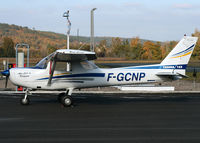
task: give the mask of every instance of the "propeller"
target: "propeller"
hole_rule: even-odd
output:
[[[9,70],[4,70],[6,71],[1,72],[2,75],[6,77],[5,86],[6,89],[7,87],[7,85],[10,73]]]

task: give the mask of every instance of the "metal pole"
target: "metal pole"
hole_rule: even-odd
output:
[[[79,29],[77,29],[77,40],[79,44]]]
[[[67,35],[67,48],[69,51],[69,35]]]
[[[18,46],[20,46],[20,44],[16,44],[16,69],[18,66]]]
[[[29,50],[30,48],[28,44],[27,47],[28,48],[27,51],[27,67],[29,67],[29,54],[30,54]]]
[[[69,51],[69,38],[71,27],[71,23],[69,19],[69,10],[66,12],[64,12],[63,17],[66,17],[67,19],[67,24],[68,28],[67,35],[67,48]],[[70,71],[70,64],[68,61],[67,64],[66,70],[69,71]]]
[[[98,8],[93,8],[91,11],[91,31],[90,44],[90,51],[93,51],[94,53],[94,11]]]
[[[66,17],[67,19],[67,24],[68,28],[67,35],[67,48],[69,51],[69,38],[71,27],[71,23],[69,19],[69,10],[66,12],[64,12],[63,17]]]

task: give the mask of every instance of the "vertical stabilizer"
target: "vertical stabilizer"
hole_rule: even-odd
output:
[[[184,36],[183,38],[175,47],[167,56],[161,63],[161,65],[187,65],[191,56],[195,46],[198,39],[197,37]]]

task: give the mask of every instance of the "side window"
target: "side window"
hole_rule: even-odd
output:
[[[60,71],[67,71],[67,63],[65,62],[57,62],[56,65],[55,70]],[[72,71],[71,64],[69,62],[70,71]]]
[[[80,62],[81,66],[85,69],[89,70],[98,68],[96,65],[91,62],[87,61],[82,61],[84,62]]]

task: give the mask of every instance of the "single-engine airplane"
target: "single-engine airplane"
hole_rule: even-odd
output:
[[[53,53],[41,60],[35,67],[21,68],[13,68],[2,73],[8,81],[8,77],[14,85],[21,86],[26,88],[25,96],[21,100],[21,105],[29,105],[29,100],[28,95],[30,95],[31,90],[59,90],[64,89],[65,93],[59,94],[59,99],[63,105],[67,107],[72,105],[72,100],[71,95],[74,89],[78,89],[92,87],[100,87],[107,86],[124,85],[133,84],[152,83],[161,82],[180,79],[184,77],[187,77],[185,73],[186,68],[193,51],[198,38],[196,37],[184,36],[182,39],[175,47],[160,64],[149,65],[129,67],[115,68],[108,69],[106,68],[99,68],[90,60],[95,60],[96,56],[94,52],[92,52],[81,50],[75,50],[63,49],[57,50]],[[59,64],[59,62],[66,62],[70,63],[71,67],[71,71],[61,70],[56,70],[56,64]]]

